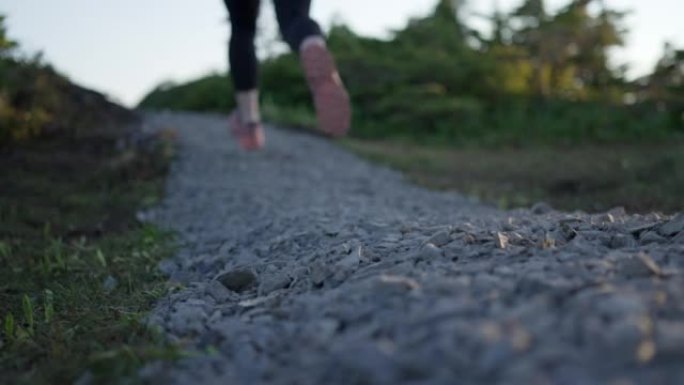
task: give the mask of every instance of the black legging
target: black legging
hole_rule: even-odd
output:
[[[232,77],[235,88],[239,91],[244,91],[256,89],[258,81],[258,65],[254,41],[256,33],[256,27],[260,4],[260,0],[224,0],[230,14],[232,32],[229,47],[229,55]],[[302,41],[308,37],[322,34],[319,25],[309,17],[309,13],[311,0],[273,0],[280,29],[281,35],[293,51],[297,52]]]

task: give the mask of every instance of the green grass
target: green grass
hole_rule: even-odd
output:
[[[130,148],[123,151],[115,150],[118,134],[115,129],[85,138],[53,138],[3,151],[0,155],[3,171],[0,175],[0,376],[2,383],[21,384],[54,384],[71,383],[86,371],[95,376],[95,383],[116,383],[145,361],[152,359],[170,359],[179,354],[178,348],[165,343],[155,331],[145,326],[144,317],[154,301],[166,292],[165,280],[156,269],[157,262],[172,252],[172,236],[152,226],[138,223],[135,219],[136,210],[157,200],[162,192],[162,182],[170,155],[169,142],[160,140],[145,148]]]
[[[668,142],[648,141],[644,143],[604,143],[564,145],[545,145],[535,141],[516,147],[483,143],[457,146],[435,137],[428,137],[420,142],[410,137],[380,140],[348,139],[341,142],[343,146],[365,158],[402,171],[414,182],[429,188],[456,191],[476,198],[504,209],[529,206],[540,201],[545,201],[560,209],[596,212],[622,206],[632,212],[647,212],[652,211],[671,212],[684,211],[684,141],[674,135]],[[266,103],[263,116],[277,124],[315,132],[315,117],[312,111],[305,109],[274,108],[272,103]]]
[[[597,212],[621,205],[631,212],[644,212],[653,211],[672,212],[684,210],[684,143],[615,145],[581,145],[570,147],[548,147],[540,146],[488,149],[479,147],[463,148],[418,145],[407,141],[363,141],[350,139],[343,142],[345,147],[368,159],[400,170],[416,183],[435,189],[456,191],[473,196],[502,208],[524,207],[543,200],[560,209]]]

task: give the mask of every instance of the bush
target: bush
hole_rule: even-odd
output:
[[[134,119],[134,115],[122,108],[109,102],[103,95],[72,84],[64,77],[42,62],[40,55],[28,58],[22,56],[16,52],[17,44],[7,38],[3,24],[4,18],[0,15],[0,147],[31,140],[48,133],[59,133],[66,136],[78,136],[85,130],[89,130],[94,122],[100,123],[114,118],[127,120]]]
[[[140,106],[152,109],[173,109],[177,110],[226,112],[231,110],[234,106],[234,93],[231,84],[225,76],[213,74],[206,77],[181,85],[174,85],[170,83],[165,83],[159,86],[145,97],[140,103]]]

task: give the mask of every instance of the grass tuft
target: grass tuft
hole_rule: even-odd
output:
[[[684,143],[675,141],[665,144],[607,144],[581,145],[572,147],[546,146],[489,149],[480,147],[427,146],[407,141],[388,140],[375,142],[347,139],[342,145],[368,159],[402,171],[414,182],[432,188],[457,191],[504,209],[528,207],[537,202],[544,201],[559,209],[598,212],[621,206],[635,213],[655,211],[670,213],[684,210],[684,203],[681,198],[684,193]]]

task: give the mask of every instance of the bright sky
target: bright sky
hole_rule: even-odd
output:
[[[43,51],[45,59],[76,82],[108,94],[114,99],[133,106],[153,87],[164,80],[182,81],[212,71],[225,71],[228,30],[224,6],[222,0],[111,0],[105,1],[83,0],[1,0],[0,13],[8,15],[9,35],[21,43],[25,51],[32,52]],[[684,14],[684,0],[605,0],[610,6],[634,11],[626,21],[631,30],[627,48],[617,51],[613,60],[617,63],[631,63],[631,76],[642,75],[650,70],[662,51],[663,41],[668,40],[680,47],[684,46],[684,25],[680,16]],[[437,0],[313,0],[312,15],[326,28],[334,20],[343,20],[355,31],[365,35],[386,36],[388,30],[403,27],[410,16],[423,16],[435,6]],[[489,13],[497,2],[505,11],[522,0],[471,0],[471,10]],[[567,4],[568,0],[548,0],[551,7]]]

